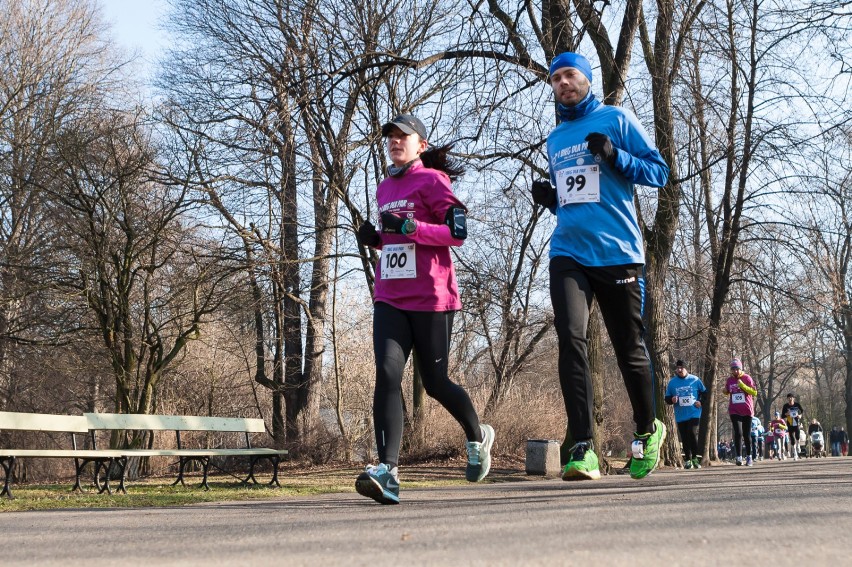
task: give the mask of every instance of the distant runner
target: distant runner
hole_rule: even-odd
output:
[[[790,441],[790,448],[791,456],[795,460],[799,459],[800,426],[804,417],[804,411],[800,403],[797,401],[794,393],[791,392],[787,394],[787,403],[784,404],[781,411],[781,417],[785,419],[788,427],[788,434]]]
[[[770,427],[773,433],[774,439],[774,448],[775,458],[778,460],[786,460],[786,450],[787,426],[786,422],[782,419],[779,411],[774,411],[774,418],[770,423]]]
[[[685,469],[701,469],[701,455],[698,444],[698,430],[706,388],[701,380],[696,376],[689,373],[683,360],[676,360],[675,376],[671,378],[667,386],[665,397],[666,403],[674,406],[675,419],[681,441],[683,445]]]
[[[744,373],[742,363],[739,358],[734,358],[730,364],[731,373],[725,384],[724,392],[729,395],[729,413],[733,428],[734,440],[734,453],[736,457],[736,465],[740,466],[744,464],[742,453],[744,444],[747,456],[744,463],[748,466],[752,466],[753,462],[751,451],[751,419],[754,413],[754,397],[757,393],[753,379],[748,375]]]

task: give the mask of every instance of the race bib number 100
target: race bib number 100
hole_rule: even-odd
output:
[[[596,164],[591,164],[564,168],[556,171],[556,181],[559,206],[580,203],[595,203],[600,202],[600,166]]]
[[[416,254],[415,243],[408,243],[406,244],[390,244],[383,246],[381,258],[381,278],[386,280],[393,279],[407,279],[416,278]]]

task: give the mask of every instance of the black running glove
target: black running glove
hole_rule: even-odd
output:
[[[610,139],[607,135],[596,132],[592,132],[585,139],[588,143],[588,149],[596,157],[596,161],[602,161],[606,163],[611,167],[614,167],[617,156],[617,150],[614,148]]]
[[[360,226],[357,233],[357,238],[359,243],[364,246],[377,247],[380,243],[380,237],[374,225],[370,221],[365,221]]]
[[[533,181],[531,188],[531,194],[534,203],[548,208],[554,205],[556,201],[556,191],[551,185],[549,181],[543,179],[539,180]]]
[[[406,235],[411,234],[416,230],[416,224],[413,220],[404,218],[389,212],[384,212],[381,214],[382,228],[382,232]]]

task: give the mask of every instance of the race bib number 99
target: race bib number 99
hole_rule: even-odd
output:
[[[600,166],[596,164],[591,164],[564,168],[556,171],[556,181],[559,206],[580,203],[595,203],[600,202]]]
[[[383,246],[381,258],[381,278],[386,280],[393,279],[409,279],[416,278],[416,247],[415,243],[407,243],[405,244],[390,244]]]
[[[739,392],[737,393],[733,393],[731,399],[732,403],[746,403],[746,396],[743,392]]]

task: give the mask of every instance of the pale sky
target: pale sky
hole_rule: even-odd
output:
[[[167,0],[99,0],[103,10],[103,18],[106,23],[111,26],[113,35],[118,44],[130,53],[138,51],[143,60],[142,64],[148,68],[155,61],[160,51],[166,44],[166,34],[160,29],[161,21],[167,9]]]

